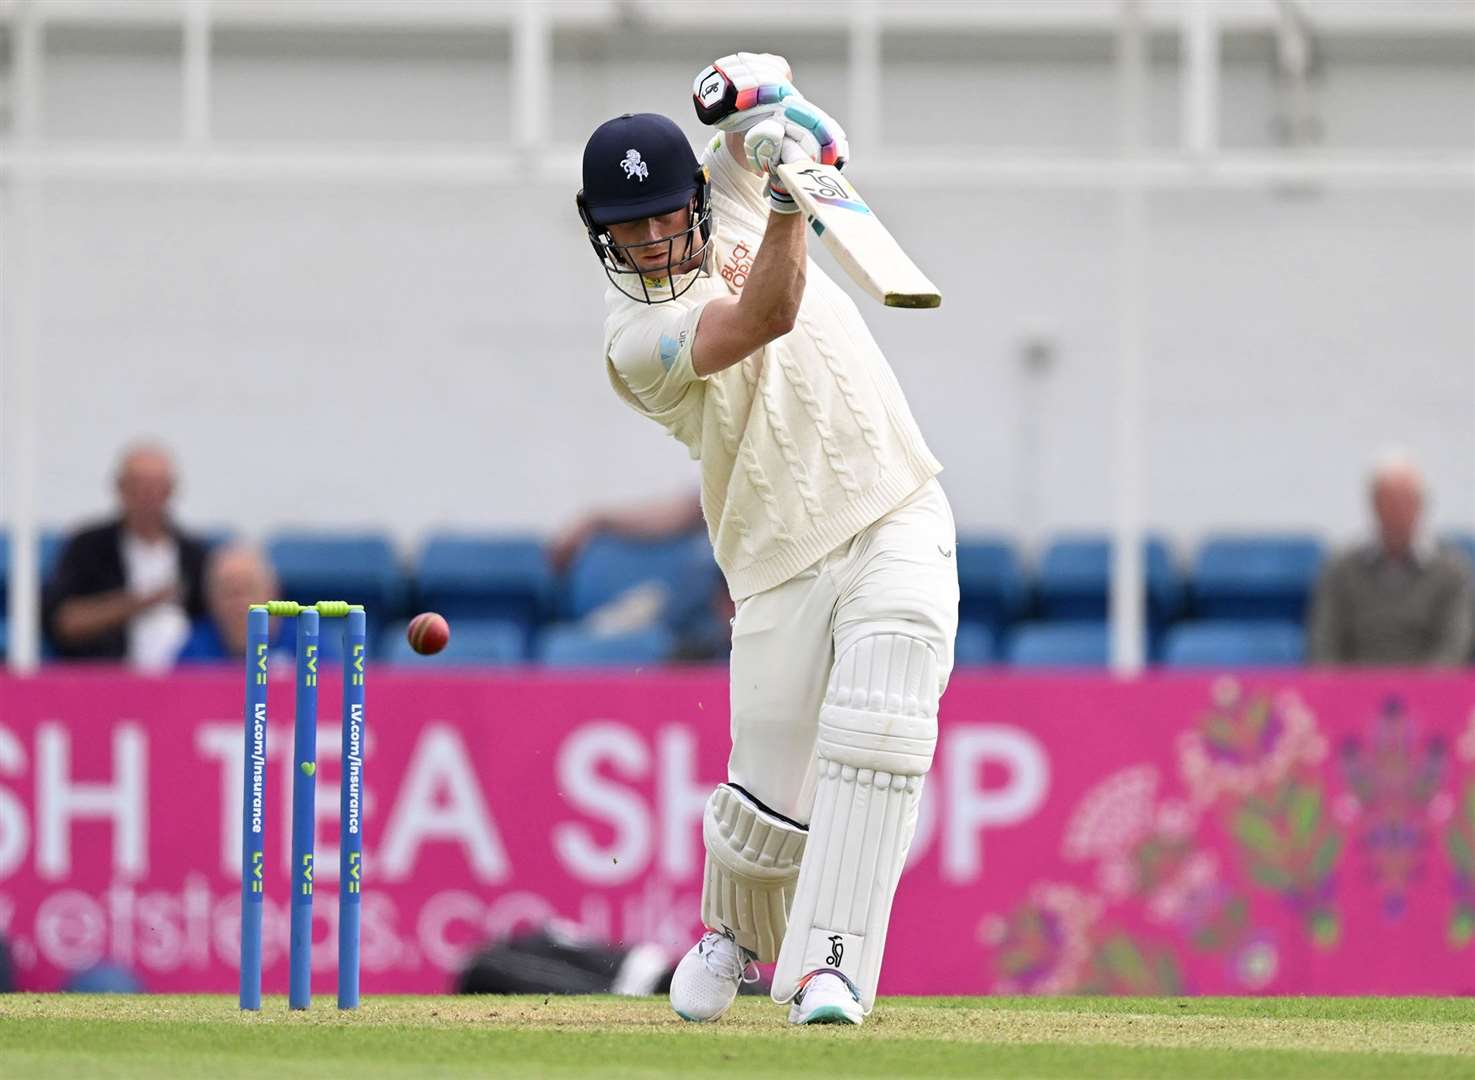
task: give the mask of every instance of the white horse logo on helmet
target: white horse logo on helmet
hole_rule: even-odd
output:
[[[642,183],[648,176],[648,165],[641,160],[641,156],[638,151],[632,148],[628,150],[620,164],[627,178],[638,178]]]

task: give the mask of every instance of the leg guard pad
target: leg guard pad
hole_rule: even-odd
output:
[[[837,968],[861,988],[863,1009],[873,1007],[892,902],[915,828],[924,774],[930,767],[937,736],[938,658],[928,642],[903,634],[887,633],[861,638],[836,662],[821,715],[817,751],[817,786],[809,840],[773,982],[772,998],[780,1003],[792,997],[804,975],[817,968]]]
[[[702,918],[706,927],[726,933],[765,964],[775,960],[785,931],[807,837],[807,830],[766,810],[738,788],[723,783],[710,796],[703,817],[703,837],[707,853],[702,892]]]

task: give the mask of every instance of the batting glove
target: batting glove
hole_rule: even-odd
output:
[[[693,96],[698,118],[704,124],[726,131],[744,131],[778,111],[786,99],[798,96],[787,60],[775,54],[757,53],[735,53],[722,58],[698,74],[693,85]]]
[[[835,120],[816,106],[800,98],[794,97],[786,100],[782,111],[759,121],[745,132],[744,149],[749,165],[758,173],[771,175],[778,164],[796,161],[813,161],[842,168],[848,160],[848,141],[843,130]]]

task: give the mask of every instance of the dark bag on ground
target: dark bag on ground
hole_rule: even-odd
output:
[[[457,978],[457,994],[520,994],[537,993],[582,994],[615,992],[622,972],[635,949],[584,941],[545,928],[524,935],[487,944],[468,963]],[[647,985],[622,991],[653,993],[669,988],[670,971],[661,971],[642,981]]]

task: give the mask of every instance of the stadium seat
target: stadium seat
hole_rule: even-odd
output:
[[[1312,536],[1222,537],[1206,539],[1195,561],[1193,580],[1197,616],[1206,619],[1278,619],[1302,622],[1322,557],[1322,544]]]
[[[8,618],[0,615],[0,660],[8,658]]]
[[[236,530],[228,526],[217,526],[194,532],[197,538],[203,542],[208,550],[212,550],[230,543],[238,538]]]
[[[673,539],[650,542],[622,538],[609,534],[596,535],[579,553],[568,573],[561,605],[563,616],[568,619],[579,619],[638,584],[651,581],[659,582],[670,591],[673,609],[691,604],[705,605],[718,579],[718,572],[705,533],[694,532]],[[673,621],[679,621],[679,614],[673,611]]]
[[[520,624],[526,636],[551,612],[555,580],[542,542],[533,538],[440,534],[429,537],[420,553],[415,570],[418,609],[436,611],[453,620],[472,618],[512,620]]]
[[[1475,566],[1475,534],[1465,533],[1453,533],[1445,536],[1442,541],[1447,545],[1464,554],[1474,568]]]
[[[64,545],[65,536],[56,530],[42,530],[39,540],[39,552],[40,572],[43,583],[50,574]],[[10,539],[8,531],[0,530],[0,615],[8,610],[9,573],[10,557]]]
[[[1282,667],[1298,665],[1304,661],[1305,645],[1303,628],[1294,622],[1273,620],[1213,620],[1178,624],[1168,632],[1164,642],[1163,661],[1165,666],[1181,668],[1224,667]]]
[[[997,637],[1008,624],[1023,616],[1028,597],[1025,580],[1015,548],[1005,540],[984,538],[960,538],[956,546],[956,553],[960,592],[959,615],[965,623],[981,624],[993,637]]]
[[[975,666],[992,664],[995,660],[995,636],[987,624],[977,622],[960,622],[955,643],[955,666]]]
[[[1049,543],[1040,559],[1038,581],[1041,615],[1044,619],[1066,621],[1103,620],[1107,617],[1111,569],[1111,541],[1104,535],[1062,536]],[[1144,552],[1149,624],[1154,628],[1160,628],[1181,615],[1184,605],[1184,586],[1167,544],[1161,537],[1152,536],[1145,540]]]
[[[322,599],[344,600],[364,605],[371,618],[382,624],[402,613],[405,596],[404,579],[388,537],[378,533],[286,532],[275,535],[265,548],[279,579],[283,598],[311,602]]]
[[[624,634],[605,636],[595,635],[576,625],[556,625],[544,632],[538,642],[537,657],[545,665],[564,668],[581,667],[621,666],[662,663],[670,656],[675,645],[675,637],[666,627],[657,625]]]
[[[383,638],[382,659],[389,664],[421,666],[500,665],[520,664],[526,659],[528,634],[520,620],[460,618],[453,622],[450,644],[440,653],[424,656],[414,652],[405,636],[406,624],[402,622],[390,627]]]
[[[67,540],[67,535],[57,530],[43,530],[40,537],[40,548],[39,553],[40,569],[43,582],[50,576],[55,567]]]
[[[1030,668],[1105,667],[1109,660],[1109,639],[1107,625],[1099,621],[1074,621],[1052,622],[1026,622],[1016,628],[1008,643],[1007,660],[1012,666]]]

